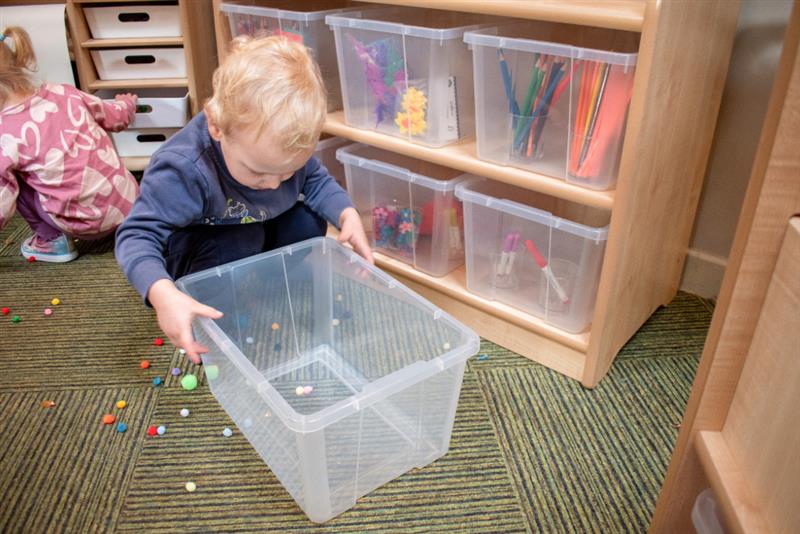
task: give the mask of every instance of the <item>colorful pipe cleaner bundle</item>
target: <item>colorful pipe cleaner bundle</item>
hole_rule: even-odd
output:
[[[382,39],[366,45],[350,34],[346,34],[364,70],[367,82],[375,101],[376,126],[394,115],[398,96],[401,91],[397,88],[405,85],[406,75],[402,56],[398,50],[398,44],[396,39]]]

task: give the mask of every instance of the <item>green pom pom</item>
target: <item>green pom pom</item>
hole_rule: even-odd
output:
[[[198,381],[196,376],[192,374],[186,374],[181,380],[181,384],[184,389],[190,391],[196,389],[197,385],[198,385]]]

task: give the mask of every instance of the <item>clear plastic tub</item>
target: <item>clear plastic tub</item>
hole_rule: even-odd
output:
[[[412,265],[416,268],[433,276],[442,277],[464,263],[463,211],[461,203],[454,195],[456,186],[467,176],[458,171],[362,144],[354,144],[337,151],[337,158],[344,164],[348,191],[361,216],[373,248]]]
[[[720,516],[719,508],[713,492],[711,488],[707,488],[699,494],[692,509],[691,516],[692,522],[697,534],[725,534],[725,530],[722,523]]]
[[[607,236],[609,213],[506,184],[482,179],[473,179],[457,185],[455,195],[463,201],[465,217],[467,289],[487,299],[500,301],[539,317],[568,332],[577,333],[584,331],[591,322]]]
[[[342,188],[346,189],[346,180],[344,167],[341,162],[336,158],[336,150],[351,143],[351,141],[345,138],[335,137],[319,140],[314,154],[326,168],[329,174],[333,176]]]
[[[332,239],[317,238],[185,277],[176,282],[179,288],[196,299],[223,311],[224,317],[216,321],[203,318],[194,321],[194,337],[211,349],[202,359],[212,393],[311,521],[323,522],[352,507],[357,499],[409,470],[425,466],[447,453],[466,360],[479,350],[479,337],[460,323]]]
[[[335,15],[326,17],[326,22],[334,28],[339,66],[341,74],[345,121],[349,125],[402,137],[414,142],[430,146],[442,146],[474,133],[473,74],[467,45],[463,41],[464,31],[478,28],[477,23],[486,21],[486,17],[454,12],[396,7]]]
[[[524,38],[542,34],[536,22],[525,22],[465,33],[464,40],[472,46],[475,73],[476,121],[478,158],[559,178],[596,190],[612,189],[615,185],[634,77],[637,54],[610,52]],[[621,48],[631,48],[630,43],[623,39]]]
[[[346,8],[330,9],[331,2],[321,1],[267,0],[245,0],[243,1],[228,1],[221,4],[220,9],[227,16],[232,36],[248,35],[253,36],[283,35],[289,38],[303,43],[312,51],[319,66],[328,94],[328,110],[332,111],[342,109],[341,88],[333,32],[325,23],[326,15],[344,12]]]

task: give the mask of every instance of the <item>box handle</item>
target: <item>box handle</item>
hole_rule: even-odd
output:
[[[137,104],[136,107],[136,113],[144,114],[145,113],[151,113],[153,110],[152,106],[151,106],[147,104]]]
[[[151,64],[156,62],[156,58],[152,55],[132,55],[128,56],[125,56],[124,61],[128,64]]]
[[[127,13],[118,13],[118,20],[123,23],[134,22],[146,22],[150,20],[150,14],[145,12],[131,12]]]
[[[136,138],[138,142],[162,142],[166,140],[166,136],[163,134],[139,134]]]

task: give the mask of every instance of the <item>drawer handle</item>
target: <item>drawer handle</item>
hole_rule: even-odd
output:
[[[141,143],[150,142],[161,142],[166,140],[166,136],[163,134],[139,134],[136,138],[138,142],[143,142]]]
[[[118,20],[123,23],[132,22],[146,22],[150,20],[150,16],[149,13],[143,12],[134,12],[132,13],[120,13],[118,16]]]
[[[134,55],[130,56],[125,56],[125,63],[130,64],[151,64],[156,62],[156,58],[152,55]]]
[[[136,113],[151,113],[153,109],[152,106],[145,104],[137,104],[136,109]]]

